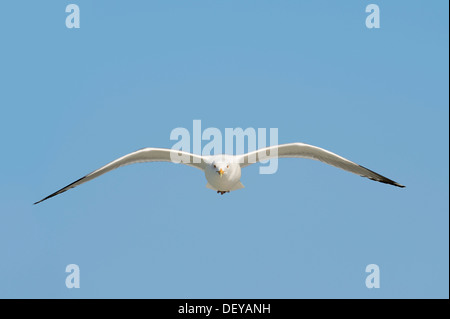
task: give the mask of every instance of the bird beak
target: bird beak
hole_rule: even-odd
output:
[[[218,172],[221,178],[223,176],[224,172],[222,168],[218,171]]]

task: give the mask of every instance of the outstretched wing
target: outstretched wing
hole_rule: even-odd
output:
[[[177,150],[157,148],[145,148],[126,155],[115,160],[96,170],[63,188],[33,204],[36,204],[62,193],[68,190],[91,180],[119,167],[131,164],[145,162],[180,162],[182,156],[183,158],[181,162],[186,165],[198,168],[199,169],[204,170],[206,164],[203,157],[198,155],[193,154]]]
[[[370,170],[362,166],[348,160],[338,155],[324,149],[311,145],[300,143],[292,143],[288,144],[278,145],[265,148],[242,155],[238,159],[241,167],[245,167],[254,163],[270,159],[275,157],[282,158],[304,158],[317,160],[364,177],[380,182],[393,185],[399,187],[406,187],[398,183]]]

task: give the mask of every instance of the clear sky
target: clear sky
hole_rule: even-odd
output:
[[[4,1],[0,13],[0,134],[2,143],[0,197],[0,298],[24,297],[55,298],[127,297],[146,298],[449,298],[449,66],[448,1],[270,1],[266,0],[230,1],[25,1]],[[371,181],[312,160],[282,159],[275,175],[258,175],[258,164],[244,169],[242,181],[247,188],[221,196],[206,188],[205,176],[194,168],[168,163],[148,163],[124,167],[38,205],[32,203],[122,155],[144,147],[172,147],[170,132],[178,126],[191,130],[194,119],[201,119],[203,128],[278,128],[279,143],[304,142],[323,147],[408,186],[404,189]],[[81,9],[81,29],[67,29],[65,6],[75,2]],[[381,29],[367,29],[365,8],[370,2],[380,5]],[[67,264],[77,264],[81,270],[80,289],[67,289],[65,284]],[[367,264],[380,266],[380,289],[368,289],[365,285]]]

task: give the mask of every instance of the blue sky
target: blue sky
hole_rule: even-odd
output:
[[[123,2],[55,1],[10,1],[3,3],[0,18],[0,87],[2,163],[0,214],[0,298],[398,298],[449,298],[449,128],[448,1],[143,1]],[[244,169],[242,180],[246,188],[221,197],[205,187],[206,181],[200,170],[168,163],[137,164],[117,170],[34,207],[32,203],[120,156],[143,147],[171,147],[170,132],[177,127],[192,128],[192,120],[200,119],[204,128],[278,128],[280,143],[305,142],[328,149],[408,186],[404,190],[365,179],[318,162],[296,159],[280,160],[276,175],[259,175],[257,164]],[[366,29],[365,5],[376,2],[381,9],[381,29]],[[71,2],[80,5],[81,29],[65,28],[65,6]],[[65,288],[65,267],[74,263],[81,267],[80,289]],[[374,263],[380,267],[381,288],[367,290],[365,266]]]

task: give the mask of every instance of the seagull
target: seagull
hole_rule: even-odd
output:
[[[62,193],[70,189],[94,179],[114,169],[131,164],[145,162],[174,162],[173,158],[178,158],[182,157],[187,160],[180,161],[181,163],[199,169],[204,172],[207,182],[206,187],[213,190],[222,195],[245,187],[240,181],[241,175],[241,169],[257,162],[265,161],[275,157],[282,158],[304,158],[317,160],[336,167],[375,181],[392,185],[403,188],[404,186],[375,172],[324,149],[314,146],[302,143],[290,143],[267,147],[255,151],[240,155],[224,155],[202,156],[178,150],[162,148],[144,148],[128,154],[113,161],[68,185],[39,201],[33,204],[37,204]]]

